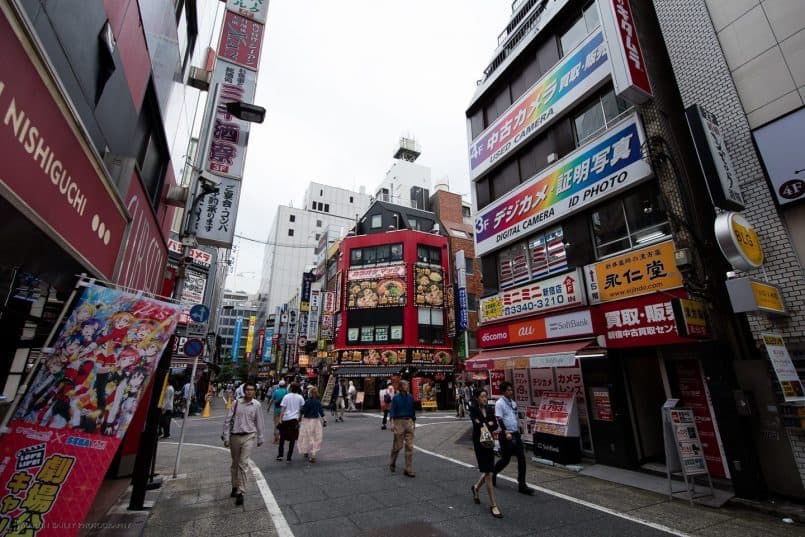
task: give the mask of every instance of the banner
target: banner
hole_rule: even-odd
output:
[[[478,212],[475,221],[476,256],[480,256],[506,245],[514,243],[540,229],[603,200],[648,178],[652,172],[650,165],[643,159],[641,148],[645,138],[638,115],[632,114],[547,169],[527,180],[517,188]]]
[[[231,350],[232,356],[232,362],[235,363],[238,361],[238,355],[240,343],[241,334],[243,323],[243,317],[238,317],[235,322],[234,332]]]
[[[577,269],[572,272],[503,291],[495,295],[481,299],[479,311],[480,323],[487,323],[520,317],[531,314],[539,314],[561,309],[565,309],[582,305],[586,302],[583,290],[581,271]]]
[[[255,330],[256,324],[256,315],[249,316],[249,322],[247,330],[247,337],[245,350],[246,352],[246,357],[247,361],[251,361]]]
[[[556,120],[563,111],[586,96],[610,76],[607,49],[603,34],[599,29],[559,62],[487,129],[473,141],[469,149],[470,163],[470,180],[474,179],[501,159],[521,146]]]
[[[158,361],[177,325],[180,311],[179,306],[103,287],[87,286],[53,345],[55,353],[47,359],[31,384],[9,425],[9,432],[3,436],[0,451],[0,506],[0,534],[59,536],[75,536],[90,507],[96,493],[145,392]]]
[[[779,334],[771,333],[762,333],[761,337],[778,380],[786,403],[794,402],[805,401],[805,390],[785,345],[783,337]]]
[[[414,267],[415,293],[415,304],[418,306],[444,308],[444,275],[441,268],[434,268],[418,265]]]

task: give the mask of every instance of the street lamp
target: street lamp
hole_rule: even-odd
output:
[[[247,122],[256,123],[263,123],[265,117],[266,109],[256,105],[238,101],[226,103],[226,108],[227,112],[237,118]]]

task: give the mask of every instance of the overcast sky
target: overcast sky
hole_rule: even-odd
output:
[[[363,184],[371,194],[390,166],[400,136],[413,136],[423,148],[418,162],[431,168],[433,185],[448,177],[451,191],[469,195],[466,122],[464,112],[510,14],[512,0],[271,0],[264,42],[255,103],[268,108],[265,123],[252,126],[236,233],[265,241],[278,204],[301,206],[306,186],[312,181],[357,190]],[[228,278],[226,288],[257,292],[264,246],[236,238],[237,260],[234,274]]]

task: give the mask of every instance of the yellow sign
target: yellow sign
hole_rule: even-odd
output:
[[[503,300],[498,296],[482,301],[482,319],[496,319],[503,316]]]
[[[739,215],[734,214],[731,219],[731,223],[733,232],[738,249],[742,252],[744,258],[752,265],[758,267],[762,265],[764,260],[764,254],[756,231],[753,226]]]
[[[700,301],[680,298],[678,298],[679,312],[675,309],[674,311],[680,335],[688,337],[710,337],[709,319],[706,303]]]
[[[751,286],[752,292],[758,307],[764,310],[770,310],[774,312],[785,313],[786,310],[778,289],[774,286],[755,281],[751,281]]]
[[[588,294],[592,303],[602,303],[652,293],[658,291],[683,287],[683,279],[675,264],[673,241],[667,241],[585,266],[585,272]]]
[[[254,335],[256,323],[256,316],[252,315],[249,320],[249,324],[247,333],[246,350],[247,358],[250,358],[252,353],[252,348],[254,340]]]

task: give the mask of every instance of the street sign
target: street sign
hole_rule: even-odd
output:
[[[190,316],[192,320],[198,323],[204,323],[208,321],[209,317],[209,308],[202,304],[197,304],[190,309]]]
[[[205,336],[207,331],[207,322],[194,322],[192,321],[188,323],[186,331],[188,335],[197,336]]]
[[[188,339],[184,346],[184,354],[189,357],[196,357],[202,353],[204,346],[202,339],[192,338]]]

